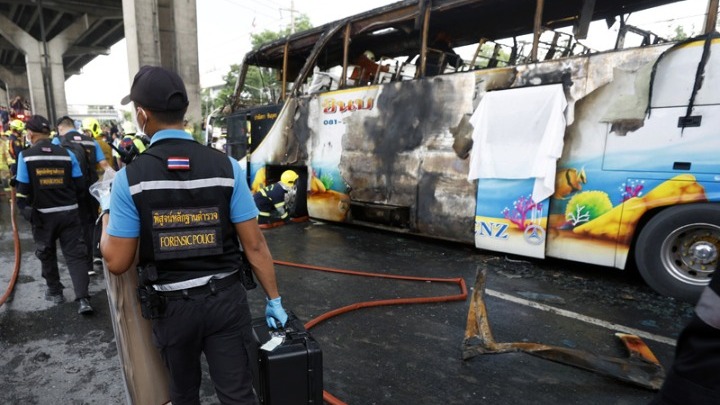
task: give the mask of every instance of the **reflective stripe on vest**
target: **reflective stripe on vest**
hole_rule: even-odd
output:
[[[71,161],[70,155],[66,156],[50,156],[36,155],[34,156],[30,156],[24,157],[25,162],[38,161]]]
[[[69,211],[74,209],[78,209],[78,204],[73,204],[71,205],[63,206],[50,208],[38,209],[38,211],[45,214],[50,213]]]
[[[162,190],[166,189],[177,190],[188,190],[212,187],[218,186],[221,187],[234,187],[234,179],[220,177],[181,181],[160,180],[150,181],[144,181],[130,187],[130,192],[132,196],[146,190]]]

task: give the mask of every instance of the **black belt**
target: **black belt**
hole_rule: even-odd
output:
[[[165,291],[157,291],[158,295],[169,298],[182,298],[194,295],[207,294],[214,294],[219,291],[223,290],[241,281],[237,272],[220,279],[212,278],[204,285],[181,290]]]

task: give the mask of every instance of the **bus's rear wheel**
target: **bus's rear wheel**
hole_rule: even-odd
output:
[[[651,219],[642,230],[636,242],[635,255],[638,270],[648,285],[661,294],[674,297],[694,304],[720,264],[720,205],[704,203],[674,206],[664,210]]]

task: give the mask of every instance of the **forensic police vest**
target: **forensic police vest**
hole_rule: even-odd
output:
[[[48,140],[43,140],[23,152],[23,159],[26,164],[33,193],[32,207],[43,213],[50,213],[78,209],[76,191],[72,179],[72,161],[68,151],[61,147],[54,145]]]
[[[126,169],[130,192],[140,217],[140,265],[154,263],[158,271],[158,279],[155,284],[176,282],[237,269],[242,260],[236,231],[230,220],[230,202],[234,187],[234,175],[231,161],[221,152],[189,140],[167,139],[153,144],[133,161]]]

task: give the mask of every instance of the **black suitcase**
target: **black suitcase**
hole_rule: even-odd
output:
[[[317,342],[305,328],[302,323],[292,312],[288,311],[289,317],[284,329],[285,335],[284,342],[271,351],[261,350],[261,346],[270,340],[271,336],[265,317],[252,319],[253,339],[256,345],[255,349],[251,350],[251,357],[253,380],[253,385],[261,405],[323,404],[323,377],[322,352]]]

